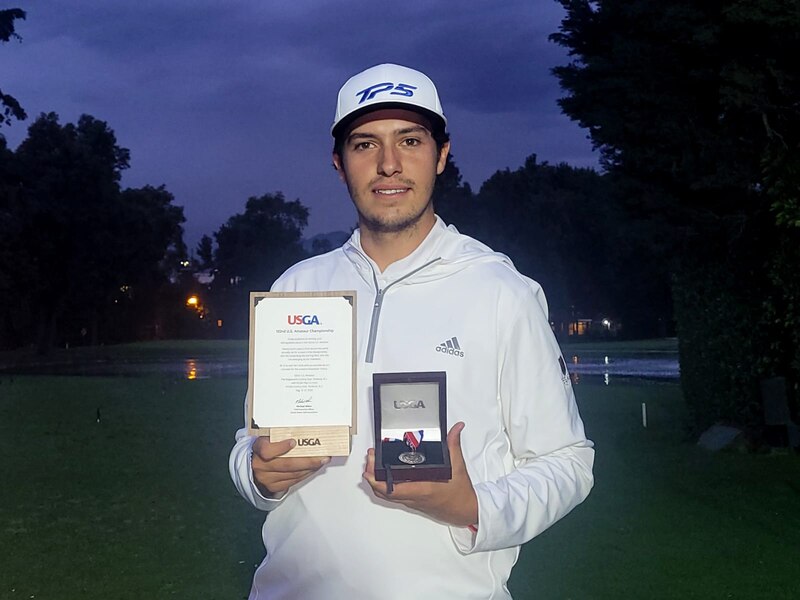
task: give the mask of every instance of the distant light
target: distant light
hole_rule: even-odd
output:
[[[199,300],[197,296],[196,295],[192,295],[186,300],[186,304],[189,306],[193,306],[194,307],[198,305],[199,304]]]
[[[218,319],[217,322],[217,327],[220,328],[223,326],[223,321],[222,319]]]

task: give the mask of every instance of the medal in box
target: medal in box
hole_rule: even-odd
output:
[[[375,478],[380,481],[392,482],[446,480],[451,479],[451,464],[446,440],[447,434],[446,393],[446,372],[373,373],[373,392],[375,435]]]

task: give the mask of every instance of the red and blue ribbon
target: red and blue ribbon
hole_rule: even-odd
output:
[[[419,430],[415,431],[408,431],[403,434],[403,440],[410,449],[415,452],[419,446],[423,438],[424,430]]]

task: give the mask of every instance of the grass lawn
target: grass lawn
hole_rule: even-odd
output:
[[[656,338],[658,339],[615,341],[566,341],[560,344],[565,356],[573,354],[593,354],[634,355],[649,355],[653,356],[666,355],[678,355],[678,338]]]
[[[245,378],[185,380],[162,376],[120,378],[0,376],[0,599],[245,599],[255,564],[263,557],[259,529],[264,517],[239,498],[227,476],[227,457],[234,431],[240,424]],[[707,454],[686,440],[682,429],[683,407],[676,385],[623,385],[576,387],[589,435],[597,444],[596,487],[589,499],[564,521],[524,547],[510,585],[515,599],[581,599],[718,598],[763,599],[800,598],[800,461],[796,455]],[[648,404],[649,428],[641,428],[641,401]],[[218,352],[241,352],[235,346]]]
[[[177,381],[164,378],[16,377],[0,376],[0,566],[0,599],[116,599],[147,600],[165,598],[206,599],[246,598],[255,564],[264,556],[259,534],[263,518],[237,495],[227,475],[227,458],[235,430],[240,424],[245,383],[243,379]],[[96,422],[96,408],[101,410],[101,423]]]
[[[677,384],[624,385],[612,386],[577,386],[576,391],[589,436],[596,443],[595,487],[587,501],[550,530],[524,546],[509,585],[515,599],[713,599],[772,600],[800,598],[800,457],[782,454],[708,453],[687,440],[682,428],[684,408]],[[648,403],[648,429],[642,428],[640,403]]]

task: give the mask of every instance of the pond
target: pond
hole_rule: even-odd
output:
[[[617,355],[587,353],[583,354],[569,354],[564,356],[574,385],[583,382],[601,382],[608,386],[613,382],[637,379],[677,381],[680,376],[679,361],[676,353],[661,353],[657,354],[649,353]]]
[[[209,357],[189,357],[181,359],[170,357],[163,359],[116,359],[93,360],[82,362],[54,363],[0,368],[0,374],[60,375],[83,376],[108,376],[129,377],[157,375],[178,379],[198,380],[212,378],[247,377],[247,363],[245,359]],[[677,355],[628,354],[616,356],[587,353],[575,354],[566,353],[565,359],[574,384],[602,382],[606,385],[632,379],[669,380],[676,381],[680,374]]]

